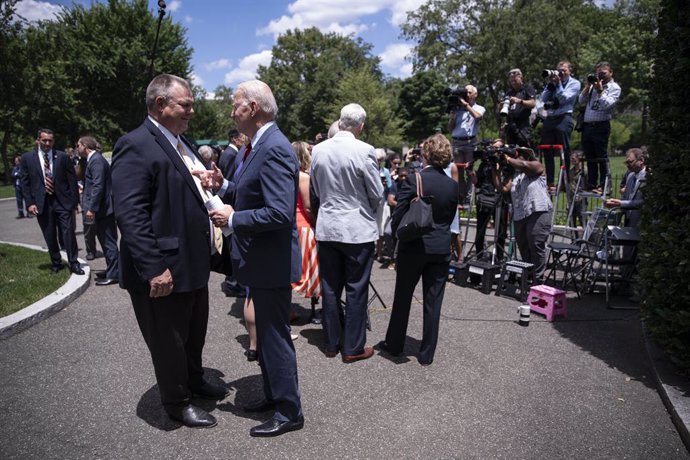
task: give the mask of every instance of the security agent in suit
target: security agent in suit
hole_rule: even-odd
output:
[[[150,351],[163,406],[171,418],[191,427],[208,427],[216,425],[216,419],[203,409],[191,404],[192,396],[210,399],[223,399],[228,392],[224,387],[211,384],[203,379],[202,355],[209,311],[208,282],[213,260],[223,258],[214,244],[213,231],[202,196],[202,189],[190,172],[190,161],[196,170],[202,164],[190,143],[182,136],[193,114],[193,97],[188,83],[179,77],[163,74],[153,78],[146,91],[147,119],[136,129],[120,138],[114,147],[111,171],[113,204],[117,223],[121,234],[120,257],[120,286],[128,291],[140,329]]]
[[[55,274],[63,268],[58,240],[61,239],[68,258],[70,272],[80,275],[85,274],[77,259],[78,249],[75,231],[75,212],[78,206],[79,194],[75,170],[71,159],[64,152],[53,149],[53,132],[48,129],[40,129],[36,140],[37,150],[23,154],[21,160],[22,189],[28,213],[36,217],[47,245],[52,264],[51,271]]]
[[[117,228],[112,207],[110,165],[101,153],[97,151],[98,143],[94,137],[84,136],[77,141],[77,153],[87,161],[84,173],[84,187],[82,195],[82,205],[85,220],[95,223],[97,237],[104,252],[107,267],[104,277],[96,281],[95,285],[104,286],[118,283],[119,277],[119,255],[117,243]]]
[[[240,148],[244,145],[244,137],[237,129],[233,128],[228,133],[228,137],[229,143],[226,149],[222,152],[218,161],[218,166],[221,170],[224,177],[229,179],[234,171],[235,161]]]
[[[646,170],[647,156],[642,149],[636,148],[631,148],[626,153],[626,159],[625,163],[631,173],[626,180],[625,190],[621,199],[608,199],[605,203],[606,208],[620,207],[625,213],[625,226],[639,228],[641,217],[641,208],[643,201],[643,186],[646,179]]]
[[[379,238],[375,212],[383,198],[383,187],[379,173],[379,168],[374,148],[370,145],[357,139],[364,127],[367,112],[358,104],[349,104],[342,108],[339,121],[339,131],[331,138],[315,146],[312,153],[311,179],[312,205],[317,210],[316,237],[319,253],[319,265],[323,296],[322,321],[326,343],[324,352],[327,357],[335,357],[340,349],[343,361],[350,362],[370,358],[373,354],[373,347],[365,347],[368,287],[373,260],[374,242]],[[344,316],[339,301],[344,288],[346,293],[345,311]]]
[[[239,131],[252,140],[235,171],[231,188],[232,204],[210,214],[217,225],[232,231],[232,270],[239,282],[248,287],[254,303],[257,334],[257,351],[262,374],[265,399],[246,406],[245,410],[253,413],[274,409],[274,415],[263,423],[250,429],[250,436],[277,436],[289,431],[300,430],[304,425],[298,382],[296,355],[290,334],[289,317],[292,290],[291,283],[300,280],[301,260],[295,217],[299,175],[298,162],[291,145],[274,122],[278,109],[270,87],[261,81],[255,80],[241,83],[234,92],[232,116]],[[223,188],[228,187],[228,182],[223,180]],[[217,176],[220,170],[216,168],[214,172]]]
[[[437,134],[424,141],[422,152],[425,168],[419,173],[422,181],[423,195],[431,202],[434,228],[420,239],[399,243],[394,301],[385,341],[379,343],[378,347],[393,355],[401,354],[404,347],[411,303],[414,290],[421,276],[423,284],[423,331],[418,360],[421,365],[426,366],[432,363],[438,339],[440,316],[450,260],[451,236],[450,225],[454,218],[458,202],[458,184],[444,173],[444,169],[452,159],[450,142],[442,135]],[[409,208],[411,200],[417,196],[417,176],[410,174],[403,184],[398,196],[398,202],[392,216],[392,231],[396,232],[402,218]]]

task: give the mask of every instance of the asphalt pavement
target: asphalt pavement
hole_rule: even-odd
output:
[[[259,365],[247,362],[243,354],[248,337],[241,323],[242,300],[227,297],[218,289],[223,277],[213,273],[209,282],[211,310],[203,362],[209,379],[232,389],[229,397],[219,402],[198,401],[219,419],[217,428],[191,430],[169,420],[162,411],[149,354],[141,336],[126,292],[115,286],[100,287],[92,285],[66,308],[24,331],[0,342],[0,458],[318,458],[504,458],[508,459],[611,458],[672,459],[690,457],[660,397],[646,349],[638,310],[606,310],[603,294],[568,298],[568,317],[549,323],[533,312],[529,327],[518,326],[517,301],[448,283],[442,313],[439,344],[433,365],[421,368],[414,357],[421,339],[421,304],[413,305],[404,357],[393,359],[377,353],[372,359],[352,364],[326,358],[320,351],[322,328],[306,323],[310,302],[295,296],[292,301],[303,319],[294,324],[305,429],[275,438],[251,438],[247,431],[267,416],[241,412],[238,406],[262,395]],[[372,280],[388,309],[375,300],[371,307],[372,330],[367,336],[371,346],[383,338],[389,319],[396,273],[375,263]],[[0,201],[0,239],[45,246],[36,220],[15,220],[14,200]],[[92,269],[103,269],[103,258],[90,262]],[[83,259],[83,236],[79,233],[80,255]],[[421,286],[415,296],[421,300]]]

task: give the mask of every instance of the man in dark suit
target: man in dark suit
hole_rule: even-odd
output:
[[[245,144],[245,138],[235,127],[228,132],[228,137],[229,143],[226,149],[222,152],[218,161],[218,166],[222,172],[224,177],[229,179],[234,171],[235,161],[240,148]]]
[[[36,217],[47,245],[52,264],[51,271],[55,274],[63,268],[58,240],[60,238],[67,254],[70,271],[79,275],[85,274],[77,259],[78,249],[75,231],[75,212],[78,206],[79,196],[75,170],[71,159],[64,152],[53,149],[53,132],[48,129],[40,129],[36,140],[37,150],[22,154],[21,165],[22,188],[28,213]]]
[[[248,411],[259,412],[274,409],[274,415],[268,420],[250,430],[250,436],[275,436],[302,428],[304,423],[299,392],[295,349],[290,336],[289,317],[291,301],[291,283],[300,280],[301,260],[295,220],[299,172],[297,158],[289,142],[273,121],[278,110],[272,91],[265,83],[255,80],[239,84],[233,96],[233,118],[239,130],[251,140],[234,176],[234,203],[211,213],[215,224],[232,230],[232,268],[238,281],[248,287],[254,303],[257,333],[257,350],[263,377],[265,400],[244,407]]]
[[[95,138],[87,135],[78,139],[77,148],[79,156],[86,160],[86,166],[84,172],[82,200],[82,206],[85,221],[95,224],[96,234],[105,256],[107,267],[103,277],[94,283],[99,286],[104,286],[118,283],[119,277],[119,256],[117,242],[117,229],[113,213],[111,195],[111,181],[110,166],[108,162],[97,149],[98,143]]]
[[[227,394],[227,388],[206,382],[203,378],[202,356],[209,312],[208,281],[213,258],[222,257],[222,250],[204,204],[208,199],[191,170],[204,168],[192,145],[182,136],[193,114],[193,97],[188,83],[179,77],[163,74],[153,78],[146,91],[147,118],[141,126],[119,139],[114,148],[111,171],[113,204],[118,227],[121,233],[120,258],[120,286],[129,292],[139,326],[150,351],[163,406],[171,418],[191,427],[208,427],[217,425],[216,419],[203,409],[191,404],[191,395],[208,399],[223,399]]]

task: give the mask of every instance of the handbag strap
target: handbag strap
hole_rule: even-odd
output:
[[[416,186],[417,196],[420,198],[424,197],[423,196],[423,187],[421,175],[419,172],[415,172],[416,180]]]

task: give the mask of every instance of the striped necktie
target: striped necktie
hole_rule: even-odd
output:
[[[54,189],[53,176],[50,165],[50,160],[49,156],[47,152],[43,152],[44,156],[44,175],[45,187],[46,193],[51,195],[54,193]]]
[[[213,234],[213,241],[215,249],[218,254],[222,254],[223,242],[222,230],[214,225],[209,219]],[[178,139],[177,145],[176,147],[179,154],[191,173],[193,169],[193,162],[185,152],[182,142]],[[212,194],[202,186],[199,178],[193,175],[191,175],[203,199],[207,201],[212,198]]]

